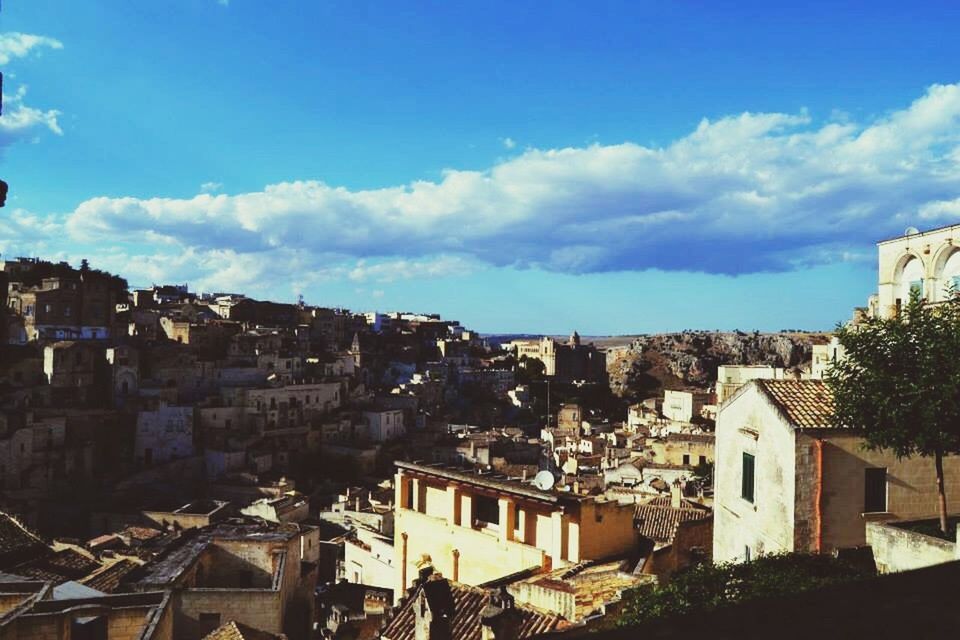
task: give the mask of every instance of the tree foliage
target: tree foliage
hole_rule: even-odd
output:
[[[797,554],[764,555],[749,563],[701,564],[676,574],[670,582],[663,586],[644,585],[624,593],[621,613],[616,622],[617,626],[631,626],[662,617],[704,613],[722,607],[760,598],[787,596],[836,584],[871,577],[874,572],[827,555]]]
[[[826,382],[832,391],[834,404],[834,424],[862,433],[868,448],[890,450],[901,458],[918,455],[935,457],[941,497],[941,518],[945,517],[945,498],[942,487],[942,456],[960,451],[960,302],[955,299],[936,305],[925,304],[915,292],[903,312],[892,318],[870,318],[860,325],[839,328],[837,335],[846,355],[827,371]]]

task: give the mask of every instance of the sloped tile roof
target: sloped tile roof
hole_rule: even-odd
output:
[[[683,522],[704,519],[711,516],[712,512],[709,508],[689,500],[682,499],[680,508],[671,507],[671,496],[661,496],[642,504],[637,505],[634,518],[634,526],[641,535],[661,545],[668,545],[672,543],[679,525]]]
[[[103,566],[98,562],[73,549],[67,548],[33,559],[14,568],[15,572],[20,575],[41,580],[51,581],[57,584],[71,580],[76,580],[87,576]]]
[[[89,576],[81,581],[82,584],[106,593],[112,593],[118,589],[124,576],[125,576],[139,565],[133,561],[124,559],[116,562],[103,570]]]
[[[237,622],[232,621],[223,625],[206,636],[201,640],[277,640],[280,636],[255,629]]]
[[[449,585],[449,592],[452,597],[455,612],[450,622],[451,630],[450,640],[481,640],[482,631],[481,622],[481,613],[488,603],[489,593],[484,589],[469,586],[446,580],[438,576],[425,583],[444,581]],[[420,585],[408,596],[403,600],[381,633],[382,640],[415,640],[415,617],[414,604],[417,600],[419,592],[425,585]],[[517,635],[518,640],[560,629],[568,625],[567,621],[555,614],[545,613],[517,603],[516,609],[523,616]]]
[[[795,428],[831,428],[833,408],[832,394],[827,386],[820,380],[759,380],[755,382],[759,387],[783,413],[786,418]]]
[[[0,512],[0,567],[7,568],[15,564],[20,563],[44,552],[48,547],[38,536],[28,530],[20,523],[8,514]]]

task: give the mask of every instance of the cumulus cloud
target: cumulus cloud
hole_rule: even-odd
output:
[[[201,193],[213,193],[222,190],[223,184],[219,182],[208,181],[201,184],[200,189]]]
[[[13,59],[26,57],[34,50],[41,48],[63,49],[63,43],[51,37],[15,32],[0,33],[0,65],[9,64]]]
[[[745,113],[702,122],[687,135],[661,148],[629,143],[554,149],[529,149],[484,171],[446,170],[438,180],[370,190],[351,190],[317,181],[294,181],[271,185],[261,191],[231,195],[202,193],[190,199],[98,197],[82,202],[65,223],[73,237],[88,240],[120,237],[177,243],[198,252],[231,251],[238,256],[261,256],[285,250],[302,255],[330,255],[357,262],[355,269],[373,279],[388,271],[371,265],[395,261],[416,272],[418,261],[453,255],[464,264],[527,267],[570,273],[655,269],[734,274],[782,270],[856,257],[877,238],[900,233],[906,225],[925,219],[949,222],[960,218],[960,85],[935,85],[907,107],[862,124],[846,118],[815,122],[808,113]]]
[[[501,139],[503,146],[508,149],[512,149],[516,147],[516,141],[510,137],[506,137]]]
[[[3,99],[4,106],[2,115],[0,115],[0,149],[20,140],[34,139],[39,132],[46,130],[58,135],[64,134],[57,120],[61,113],[56,110],[43,110],[28,106],[24,102],[27,90],[26,86],[20,86],[15,94],[11,95],[4,94]]]

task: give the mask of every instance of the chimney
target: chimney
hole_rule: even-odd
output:
[[[671,507],[676,509],[681,507],[682,501],[682,485],[679,479],[676,479],[671,485]]]
[[[505,586],[501,587],[490,594],[488,603],[481,613],[481,640],[517,640],[522,619],[520,612],[516,610],[514,599]]]
[[[414,640],[451,640],[452,632],[450,623],[455,612],[455,605],[448,581],[432,573],[432,566],[426,566],[421,569],[419,585],[416,592],[416,599],[413,603],[414,615]]]

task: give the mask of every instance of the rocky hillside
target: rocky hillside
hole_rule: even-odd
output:
[[[809,333],[782,333],[768,334],[758,333],[685,331],[680,333],[660,334],[636,337],[628,346],[608,347],[607,361],[611,387],[616,396],[642,398],[658,394],[662,388],[707,388],[716,380],[717,366],[724,364],[767,364],[779,367],[809,367],[813,345],[825,343],[828,339],[827,334]]]

